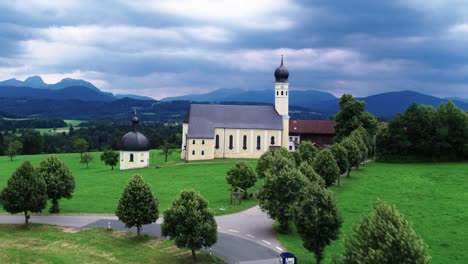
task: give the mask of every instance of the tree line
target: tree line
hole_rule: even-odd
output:
[[[468,160],[468,113],[460,109],[452,102],[448,101],[435,108],[431,106],[413,104],[403,113],[398,115],[386,124],[381,125],[377,135],[377,153],[380,160],[399,160],[413,158],[417,160],[448,161]]]
[[[91,122],[78,129],[70,127],[68,133],[46,134],[42,134],[38,131],[31,129],[21,129],[14,132],[0,132],[0,155],[36,154],[47,153],[51,154],[56,153],[66,153],[77,152],[75,146],[75,140],[82,139],[87,142],[90,151],[100,151],[108,149],[120,149],[120,142],[123,135],[132,129],[128,122],[123,123],[103,122]],[[145,134],[149,139],[151,148],[155,149],[167,145],[171,148],[178,148],[181,141],[181,125],[152,122],[145,122],[140,127],[139,131]],[[17,143],[10,147],[13,142]]]

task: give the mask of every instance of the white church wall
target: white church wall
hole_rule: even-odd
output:
[[[144,168],[149,166],[149,151],[121,151],[120,154],[120,170],[134,169],[137,168]],[[131,155],[133,155],[133,162],[131,159]]]

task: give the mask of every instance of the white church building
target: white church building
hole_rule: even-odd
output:
[[[138,132],[138,126],[139,120],[135,113],[135,115],[132,119],[132,131],[128,132],[123,136],[121,141],[120,162],[120,170],[132,169],[139,168],[149,167],[150,155],[149,157],[150,144],[148,139],[142,133]]]

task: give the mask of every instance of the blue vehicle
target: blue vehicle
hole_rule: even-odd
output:
[[[292,253],[286,252],[284,252],[279,255],[279,263],[282,264],[297,264],[297,259]]]

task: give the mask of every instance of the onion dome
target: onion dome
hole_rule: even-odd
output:
[[[283,61],[283,57],[282,55],[281,61],[281,65],[275,70],[274,75],[276,79],[276,82],[288,82],[289,73],[288,69],[284,66]]]
[[[137,130],[138,125],[139,121],[138,117],[135,115],[132,119],[132,123],[133,129],[134,130],[127,133],[122,137],[121,144],[121,150],[126,151],[147,151],[150,149],[150,145],[149,141],[146,137],[146,136],[139,132]]]

